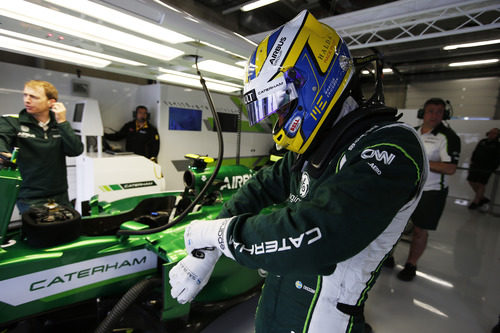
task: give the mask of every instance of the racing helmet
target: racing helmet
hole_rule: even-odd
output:
[[[273,138],[277,145],[300,154],[304,153],[310,146],[321,127],[331,126],[339,114],[346,96],[347,87],[355,73],[351,55],[346,44],[333,28],[321,23],[309,11],[305,10],[293,19],[273,32],[261,42],[248,60],[244,85],[244,100],[248,113],[249,122],[251,126],[263,120],[276,112],[282,120],[275,123],[273,130]]]

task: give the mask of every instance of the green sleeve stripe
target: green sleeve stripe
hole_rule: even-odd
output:
[[[317,280],[316,290],[309,309],[308,312],[303,329],[302,333],[307,333],[312,314],[317,301],[317,299],[319,295],[321,290],[322,278],[319,274]]]
[[[343,152],[337,161],[337,163],[335,173],[338,173],[340,165],[341,162],[345,155],[345,152]]]
[[[366,147],[366,149],[381,146],[390,146],[395,148],[401,151],[414,165],[417,170],[417,179],[415,182],[416,185],[420,180],[421,176],[421,171],[418,165],[414,159],[401,147],[397,145],[390,143],[381,143],[372,146]]]

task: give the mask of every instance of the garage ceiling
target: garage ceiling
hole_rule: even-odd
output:
[[[394,76],[386,75],[386,79],[409,82],[413,81],[479,77],[500,76],[500,62],[485,65],[450,67],[451,63],[500,58],[500,43],[479,47],[444,50],[444,46],[457,44],[500,39],[500,2],[481,0],[466,1],[462,0],[378,0],[374,1],[358,0],[282,0],[249,12],[237,10],[249,0],[201,0],[197,1],[169,0],[168,2],[214,23],[240,33],[255,41],[260,41],[272,30],[290,20],[302,10],[307,9],[323,22],[335,28],[340,35],[346,40],[354,56],[363,56],[376,52],[383,55],[387,66],[393,69]]]
[[[85,0],[60,1],[56,0],[9,0],[0,2],[0,59],[17,63],[29,62],[36,50],[14,51],[13,45],[20,41],[31,45],[45,43],[52,49],[64,48],[69,52],[84,53],[88,56],[97,58],[107,56],[106,65],[97,70],[150,80],[159,80],[157,75],[169,73],[196,74],[195,61],[212,60],[234,66],[231,70],[217,74],[201,68],[204,77],[226,82],[234,86],[232,91],[237,92],[242,85],[236,73],[242,72],[239,63],[251,54],[257,42],[261,40],[272,30],[294,17],[303,9],[308,9],[320,20],[334,27],[348,43],[354,56],[361,56],[376,52],[384,56],[386,66],[391,68],[394,74],[386,76],[386,80],[401,82],[496,76],[500,76],[500,62],[483,65],[450,67],[449,63],[500,58],[500,44],[451,50],[443,50],[444,45],[500,39],[500,2],[496,0],[412,0],[386,1],[340,0],[336,1],[314,0],[283,0],[249,12],[243,12],[238,8],[249,1],[223,0],[97,0],[90,2],[115,11],[114,20],[82,11]],[[182,34],[186,39],[178,42],[165,40],[174,34],[163,31],[153,36],[152,25]],[[42,67],[54,60],[47,51],[38,51],[37,59],[52,59],[30,62]],[[157,45],[175,49],[179,55],[169,59],[165,48],[155,52]],[[118,14],[125,14],[141,21],[124,24]],[[60,22],[69,17],[74,29],[62,28]],[[90,22],[88,34],[82,34],[80,30],[86,22]],[[90,67],[72,62],[74,69]]]

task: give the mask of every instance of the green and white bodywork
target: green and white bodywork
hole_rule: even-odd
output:
[[[186,190],[182,192],[167,192],[128,198],[109,203],[100,202],[95,198],[90,201],[90,215],[82,217],[80,236],[73,241],[46,248],[34,248],[27,243],[22,228],[8,231],[7,226],[21,180],[16,170],[0,169],[0,195],[3,199],[0,205],[2,246],[0,250],[0,328],[11,326],[22,319],[32,317],[92,299],[121,295],[138,282],[149,277],[161,277],[163,281],[163,303],[161,311],[161,321],[182,317],[190,312],[190,304],[180,305],[170,297],[170,287],[168,283],[168,271],[186,255],[183,235],[186,224],[195,219],[213,219],[217,217],[223,203],[248,179],[253,175],[253,171],[243,166],[222,166],[213,184],[198,206],[179,223],[161,232],[145,235],[116,236],[118,229],[139,230],[158,226],[172,220],[181,202],[192,199],[212,174],[214,168],[194,163],[184,175]],[[253,289],[261,283],[262,279],[256,271],[245,268],[223,256],[218,263],[209,283],[197,297],[195,302],[217,302],[227,300]]]

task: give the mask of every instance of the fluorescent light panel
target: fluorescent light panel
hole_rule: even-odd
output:
[[[382,70],[384,74],[393,74],[393,70],[390,68],[383,68],[383,70]],[[367,75],[371,73],[374,74],[375,72],[374,70],[368,71],[370,70],[364,69],[362,71],[361,69],[361,74]]]
[[[169,47],[123,32],[65,14],[37,5],[20,0],[11,0],[7,1],[0,1],[0,15],[6,16],[17,20],[26,22],[60,32],[107,45],[132,52],[166,61],[171,60],[183,54],[182,51]]]
[[[126,64],[133,66],[146,66],[146,64],[134,61],[105,54],[91,51],[87,50],[48,40],[14,32],[8,30],[0,29],[0,34],[9,36],[34,42],[36,43],[53,47],[91,56],[98,58]]]
[[[449,66],[452,67],[468,66],[495,63],[499,61],[499,59],[487,59],[485,60],[481,60],[464,62],[450,63]]]
[[[235,64],[242,67],[246,67],[247,63],[247,61],[238,61],[240,62],[236,62]]]
[[[239,58],[243,59],[247,59],[248,58],[241,55],[235,53],[227,50],[224,48],[204,41],[202,41],[200,39],[199,43],[210,47],[221,51]]]
[[[181,72],[164,69],[160,67],[160,71],[165,72],[156,78],[161,81],[184,85],[198,88],[202,88],[200,81],[198,76]],[[208,78],[205,78],[206,84],[208,88],[212,90],[227,93],[238,92],[243,87],[235,84]]]
[[[80,65],[83,65],[100,68],[105,67],[111,63],[111,61],[89,56],[76,53],[47,46],[8,37],[0,36],[0,48],[33,55],[43,58],[48,58]]]
[[[230,65],[213,60],[206,60],[198,63],[198,69],[218,74],[243,80],[244,76],[244,69],[242,68]],[[196,68],[196,64],[191,67]]]
[[[193,41],[193,39],[189,37],[169,29],[158,26],[149,22],[121,12],[117,10],[86,0],[44,0],[57,5],[95,18],[110,23],[128,30],[131,30],[153,38],[173,44]]]
[[[235,35],[243,39],[254,46],[257,46],[258,44],[242,35],[235,32],[233,32]]]
[[[278,1],[280,0],[259,0],[257,1],[250,2],[244,5],[239,9],[242,11],[249,11],[268,5]]]
[[[169,9],[178,13],[182,13],[180,11],[175,8],[171,6],[166,4],[159,0],[152,0],[156,3]]]
[[[450,45],[444,47],[443,49],[446,50],[452,50],[460,48],[476,47],[480,46],[489,45],[500,43],[500,39],[495,39],[497,40],[492,40],[476,42],[460,44]]]

